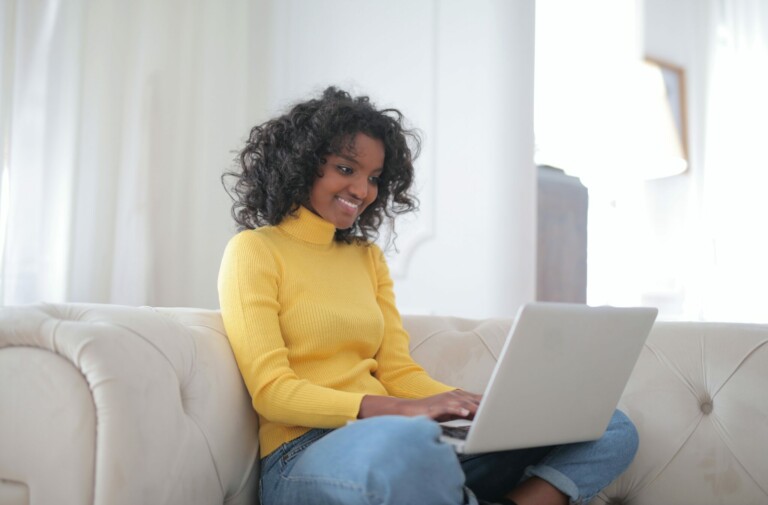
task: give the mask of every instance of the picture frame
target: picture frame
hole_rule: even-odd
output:
[[[690,166],[688,141],[687,104],[685,71],[681,66],[675,65],[663,60],[650,56],[646,56],[645,61],[650,64],[658,67],[663,78],[667,97],[674,120],[679,136],[681,147],[685,158]]]

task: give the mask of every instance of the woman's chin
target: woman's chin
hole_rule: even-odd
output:
[[[354,225],[354,221],[354,220],[350,222],[351,221],[338,222],[334,223],[335,227],[340,230],[346,230],[352,228]]]
[[[344,212],[336,215],[332,222],[337,229],[344,230],[354,227],[358,214],[356,213],[352,214],[350,213]]]

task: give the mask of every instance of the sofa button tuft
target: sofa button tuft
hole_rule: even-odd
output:
[[[180,388],[179,392],[180,398],[180,403],[182,411],[187,415],[188,411],[187,399],[184,393],[184,389]]]
[[[713,410],[713,404],[711,400],[709,400],[701,403],[700,408],[702,412],[706,415],[710,414]]]

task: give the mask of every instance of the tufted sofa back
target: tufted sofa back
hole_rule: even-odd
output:
[[[768,505],[768,326],[760,325],[677,322],[656,322],[618,406],[636,423],[640,436],[640,450],[629,469],[594,500],[593,504],[672,505]],[[467,321],[460,318],[408,317],[406,322],[412,337],[412,353],[437,379],[475,391],[480,391],[487,382],[512,320]]]
[[[0,309],[0,505],[33,504],[257,504],[257,420],[225,337],[218,312],[195,309],[157,309],[88,304],[41,305]],[[632,467],[592,502],[596,504],[768,505],[768,326],[702,323],[657,323],[619,404],[637,424],[642,444]],[[473,391],[483,390],[512,321],[500,319],[478,321],[444,317],[413,316],[404,318],[414,357],[438,379]]]

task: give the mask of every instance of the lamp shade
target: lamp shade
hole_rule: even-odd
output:
[[[582,88],[579,102],[565,106],[558,121],[537,130],[537,163],[560,167],[570,174],[588,181],[592,180],[602,182],[633,179],[644,180],[676,175],[686,170],[687,164],[681,139],[660,67],[651,62],[635,62],[625,66],[606,78],[590,81]]]

